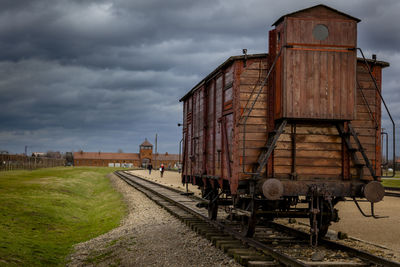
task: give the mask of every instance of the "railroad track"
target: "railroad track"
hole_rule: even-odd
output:
[[[195,206],[205,200],[194,196],[186,196],[180,191],[130,174],[124,171],[114,173],[127,183],[137,189],[185,223],[192,229],[207,238],[216,246],[232,257],[241,264],[247,266],[400,266],[400,264],[332,241],[321,240],[319,248],[312,248],[309,244],[309,234],[275,223],[269,223],[265,226],[258,228],[253,238],[243,237],[240,232],[240,222],[227,219],[225,213],[221,212],[216,221],[208,220],[208,210]]]
[[[400,197],[400,188],[396,187],[385,187],[385,196]]]

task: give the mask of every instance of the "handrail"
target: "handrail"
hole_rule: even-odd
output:
[[[388,133],[381,131],[381,145],[383,146],[384,143],[385,143],[386,147],[385,151],[386,153],[385,158],[385,162],[381,162],[382,166],[384,166],[388,165]],[[385,142],[383,141],[387,141]]]
[[[282,46],[279,51],[274,60],[264,80],[261,84],[256,96],[247,114],[244,118],[243,127],[243,148],[242,159],[243,157],[242,164],[242,172],[245,174],[253,174],[255,173],[250,173],[245,171],[245,150],[246,152],[245,145],[246,126],[248,118],[254,107],[263,88],[267,82],[271,73],[275,66],[277,61],[281,54],[282,50],[282,49],[287,46]]]
[[[385,102],[377,84],[377,82],[372,74],[371,68],[370,67],[364,55],[364,54],[360,47],[359,49],[358,47],[355,49],[359,50],[367,67],[369,73],[373,81],[375,86],[375,90],[377,91],[386,110],[387,114],[388,114],[393,126],[393,171],[392,175],[383,176],[383,175],[380,177],[395,177],[396,167],[395,159],[396,161],[395,150],[395,123],[387,106]]]

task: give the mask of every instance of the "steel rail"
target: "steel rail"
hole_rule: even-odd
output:
[[[385,196],[398,197],[400,197],[400,188],[398,187],[384,187],[385,191]]]
[[[385,190],[396,191],[400,192],[400,187],[384,187]]]
[[[220,222],[211,220],[207,217],[199,213],[180,203],[175,201],[156,191],[146,187],[146,190],[150,191],[154,194],[178,206],[184,210],[201,219],[212,225],[218,229],[231,236],[256,249],[261,251],[265,254],[269,254],[271,256],[277,261],[287,266],[295,266],[304,267],[308,265],[300,261],[282,253],[281,253],[272,247],[266,245],[256,240],[242,236],[238,233]],[[136,188],[138,188],[132,184],[138,185],[142,187],[143,185],[140,184],[127,177],[126,175],[120,171],[114,173],[121,178],[126,182]],[[142,181],[149,182],[149,181],[133,175],[129,174],[131,176],[137,179],[141,179]],[[171,189],[169,187],[163,186],[159,187]],[[158,183],[150,182],[151,184],[155,184],[159,185]]]
[[[385,196],[398,197],[400,197],[400,193],[390,192],[385,192]]]
[[[232,237],[239,240],[243,243],[260,251],[272,257],[278,262],[287,266],[308,266],[307,264],[280,252],[276,248],[272,247],[252,238],[243,237],[242,235],[228,226],[220,222],[211,220],[206,216],[197,212],[189,207],[170,198],[157,191],[150,188],[145,188],[145,186],[138,182],[135,182],[132,178],[145,182],[151,185],[155,185],[160,188],[167,189],[173,192],[181,194],[184,193],[182,191],[130,174],[126,173],[123,171],[118,171],[114,173],[127,183],[147,195],[146,190],[157,196],[175,205],[196,217],[204,221]],[[369,263],[371,263],[383,266],[400,266],[400,263],[396,262],[377,256],[368,253],[333,241],[322,239],[319,243],[329,249],[340,250]],[[279,224],[273,222],[269,222],[266,224],[280,231],[285,232],[303,239],[308,239],[310,235],[304,232]],[[187,197],[197,201],[203,201],[203,199],[195,196],[189,196]]]
[[[325,245],[331,248],[343,251],[348,253],[354,256],[369,262],[380,265],[385,266],[391,267],[391,266],[395,267],[399,267],[400,263],[389,260],[360,250],[355,248],[351,247],[332,241],[326,239],[322,239],[319,241],[321,245]],[[269,222],[268,224],[275,228],[303,238],[309,238],[309,234],[277,223]]]

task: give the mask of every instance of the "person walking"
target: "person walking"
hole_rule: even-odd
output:
[[[162,164],[161,163],[160,170],[161,177],[163,177],[164,169],[164,165]]]
[[[153,167],[151,163],[149,163],[147,167],[147,168],[149,171],[149,175],[151,175],[151,171]]]

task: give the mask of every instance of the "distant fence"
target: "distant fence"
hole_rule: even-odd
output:
[[[31,169],[44,168],[63,166],[65,165],[65,159],[58,159],[42,157],[30,157],[23,155],[16,155],[2,154],[0,157],[0,171],[6,171],[26,169],[31,170]]]

